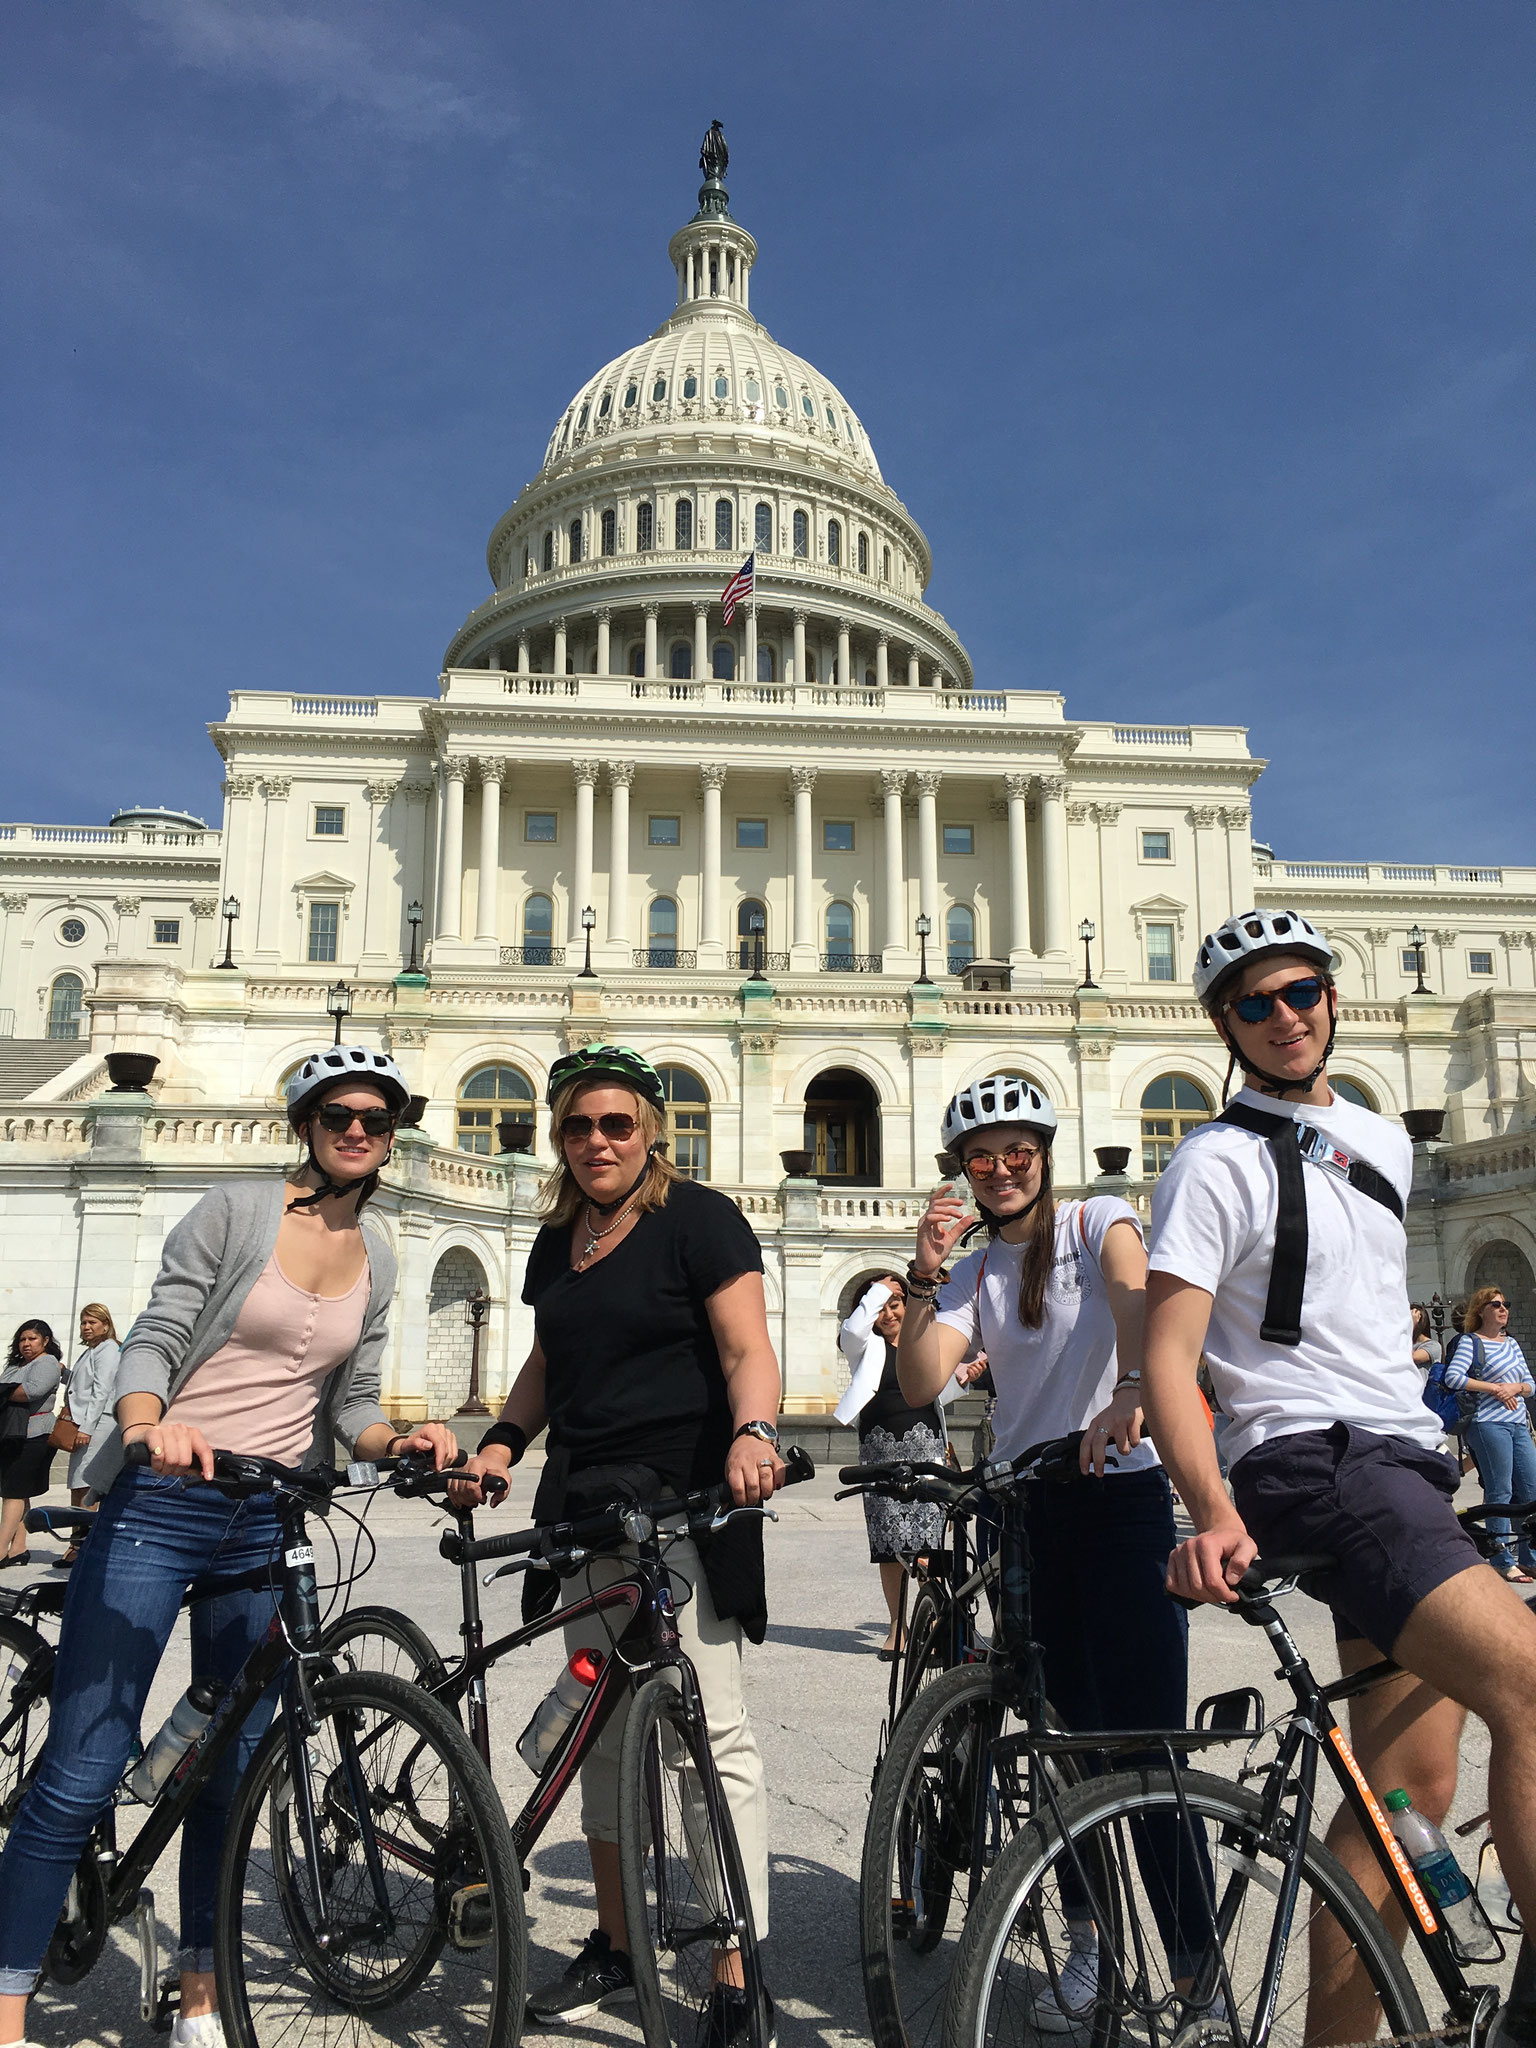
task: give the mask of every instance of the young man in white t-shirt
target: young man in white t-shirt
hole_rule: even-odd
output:
[[[1333,1608],[1345,1673],[1390,1654],[1410,1675],[1365,1694],[1350,1707],[1352,1747],[1378,1794],[1404,1785],[1418,1808],[1439,1821],[1453,1798],[1464,1707],[1481,1715],[1491,1731],[1489,1795],[1503,1868],[1528,1926],[1536,1923],[1536,1618],[1481,1560],[1451,1508],[1458,1481],[1412,1367],[1403,1216],[1411,1181],[1411,1146],[1400,1128],[1333,1095],[1326,1076],[1338,1002],[1327,938],[1296,912],[1254,911],[1229,920],[1201,944],[1195,990],[1246,1081],[1231,1107],[1254,1122],[1202,1126],[1179,1146],[1154,1192],[1144,1360],[1148,1428],[1198,1530],[1169,1559],[1171,1592],[1222,1604],[1256,1555],[1313,1552],[1339,1560],[1316,1588]],[[1373,1998],[1329,1919],[1314,1920],[1309,2043],[1368,2039],[1377,2023]],[[1283,1224],[1282,1178],[1298,1169],[1252,1126],[1279,1113],[1316,1133],[1300,1169],[1305,1224],[1298,1241],[1294,1192]],[[1387,1894],[1378,1865],[1345,1808],[1329,1830],[1330,1844],[1378,1906]],[[1203,1352],[1228,1428],[1232,1498],[1223,1485],[1195,1376]],[[1536,2042],[1536,2010],[1503,2012],[1498,2042]]]

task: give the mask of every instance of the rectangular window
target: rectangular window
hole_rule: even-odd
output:
[[[153,942],[157,945],[178,945],[180,938],[180,919],[155,919],[153,927]]]
[[[1141,833],[1141,858],[1146,861],[1167,861],[1171,859],[1171,832],[1164,830],[1146,830]]]
[[[1494,973],[1493,956],[1491,951],[1472,950],[1468,954],[1469,973],[1474,976],[1490,976]]]
[[[678,846],[680,842],[680,820],[678,816],[651,815],[649,819],[648,844],[655,846]]]
[[[314,836],[345,836],[345,806],[315,805],[313,830]]]
[[[853,821],[823,820],[823,847],[826,852],[853,852],[855,846]]]
[[[738,848],[766,848],[768,843],[768,827],[766,819],[739,818],[736,827],[736,844]]]
[[[1401,949],[1401,971],[1405,975],[1418,977],[1418,955],[1412,947]]]
[[[974,855],[974,829],[971,825],[945,824],[942,829],[943,850],[946,855]]]
[[[340,916],[340,906],[338,902],[312,901],[309,907],[307,959],[312,962],[333,963],[337,960]]]
[[[557,836],[557,814],[531,811],[525,813],[525,843],[555,843]]]
[[[1158,982],[1173,982],[1175,978],[1174,941],[1174,925],[1166,923],[1149,923],[1146,927],[1146,951],[1148,980]]]

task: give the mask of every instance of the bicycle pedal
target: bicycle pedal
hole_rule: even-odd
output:
[[[494,1937],[494,1915],[488,1886],[482,1882],[461,1886],[449,1898],[447,1922],[449,1940],[456,1950],[470,1950],[487,1945]]]

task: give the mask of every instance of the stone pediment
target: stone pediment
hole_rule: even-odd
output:
[[[1173,922],[1181,936],[1183,931],[1186,904],[1165,894],[1161,893],[1143,899],[1131,905],[1130,909],[1139,937],[1146,922]]]
[[[294,892],[305,894],[350,892],[355,886],[352,881],[331,871],[319,871],[295,881],[292,886]]]

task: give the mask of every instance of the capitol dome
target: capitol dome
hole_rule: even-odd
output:
[[[492,530],[486,555],[495,593],[472,613],[448,646],[444,668],[488,667],[533,674],[691,678],[826,686],[971,688],[971,663],[956,635],[922,597],[933,566],[926,536],[885,480],[861,419],[843,392],[808,361],[778,344],[751,311],[750,288],[757,242],[729,213],[724,139],[716,123],[704,145],[698,211],[668,243],[676,297],[670,314],[645,340],[616,356],[582,384],[552,429],[540,469]],[[749,553],[755,561],[754,602],[728,624],[718,612],[722,589]]]

